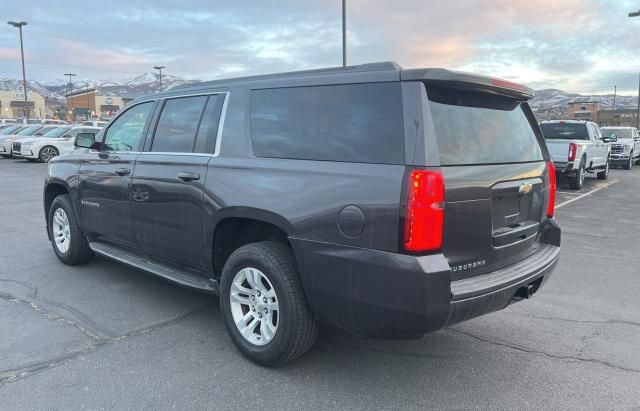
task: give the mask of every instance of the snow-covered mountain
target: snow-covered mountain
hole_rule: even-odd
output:
[[[543,110],[562,109],[566,108],[568,103],[573,102],[599,102],[602,108],[613,108],[614,94],[600,95],[583,95],[574,93],[570,93],[555,89],[543,89],[541,90],[536,90],[536,97],[530,101],[531,107],[537,110]],[[634,107],[637,103],[637,96],[630,96],[616,95],[616,108],[627,107]]]

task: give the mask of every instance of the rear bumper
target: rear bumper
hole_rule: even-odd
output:
[[[303,284],[311,309],[320,321],[362,336],[380,338],[409,338],[416,337],[468,319],[504,308],[511,303],[518,300],[517,291],[524,286],[533,285],[535,292],[549,278],[558,261],[560,248],[560,230],[554,220],[548,220],[542,232],[538,250],[526,259],[497,271],[465,280],[451,281],[451,270],[444,255],[415,256],[295,239],[291,239],[299,266]]]
[[[555,169],[557,174],[570,174],[574,172],[573,162],[558,162],[554,161],[554,163]]]

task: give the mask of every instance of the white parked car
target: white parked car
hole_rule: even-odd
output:
[[[104,127],[108,124],[108,121],[96,120],[91,120],[87,121],[83,121],[82,124],[84,126],[90,126],[103,128]]]
[[[12,148],[13,156],[17,158],[24,158],[28,160],[35,161],[48,162],[50,159],[59,155],[66,154],[74,151],[74,144],[76,136],[81,133],[96,135],[102,128],[84,126],[72,127],[68,126],[66,127],[57,127],[38,137],[32,137],[22,138],[14,140]]]
[[[39,136],[44,134],[57,126],[45,126],[41,125],[35,125],[27,126],[23,127],[11,134],[5,135],[0,135],[0,156],[8,157],[12,157],[12,145],[15,140],[22,137]]]
[[[640,134],[635,127],[602,127],[601,129],[604,136],[609,137],[615,135],[617,141],[611,145],[611,161],[613,165],[621,165],[626,169],[631,169],[634,164],[640,164]]]

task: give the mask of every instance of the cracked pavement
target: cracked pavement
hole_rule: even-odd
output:
[[[99,257],[85,266],[68,267],[58,262],[46,238],[41,196],[45,165],[0,158],[0,177],[4,187],[0,194],[0,394],[3,409],[50,409],[243,408],[254,406],[275,408],[426,409],[640,409],[640,269],[640,207],[640,167],[631,171],[613,170],[611,177],[619,182],[559,209],[556,215],[563,229],[563,251],[554,276],[533,299],[412,341],[365,340],[322,326],[316,346],[304,358],[277,370],[260,368],[247,361],[235,350],[223,327],[216,298],[187,290]],[[596,179],[588,179],[583,192],[598,183]],[[559,203],[572,197],[560,195]]]

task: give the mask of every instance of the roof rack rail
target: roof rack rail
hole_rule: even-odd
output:
[[[336,74],[350,72],[383,71],[398,70],[402,70],[402,67],[396,63],[391,61],[381,62],[368,63],[357,65],[341,67],[336,67],[298,71],[239,77],[193,83],[180,85],[172,88],[168,91],[180,90],[188,88],[197,88],[220,84],[232,83],[242,81],[273,79],[285,77],[292,77],[316,75],[329,74]]]

